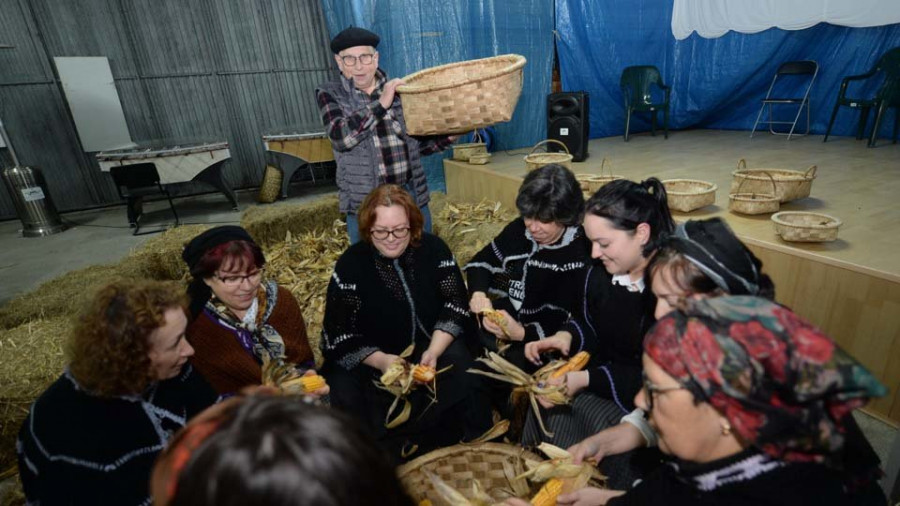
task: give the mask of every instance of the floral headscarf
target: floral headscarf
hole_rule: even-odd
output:
[[[692,392],[696,399],[709,402],[728,420],[736,434],[745,442],[777,458],[788,461],[815,461],[829,463],[845,442],[842,420],[853,410],[864,405],[870,397],[884,396],[887,390],[872,374],[818,329],[789,310],[765,299],[748,296],[727,296],[698,300],[688,300],[683,310],[673,312],[658,321],[646,335],[644,350],[653,361]]]

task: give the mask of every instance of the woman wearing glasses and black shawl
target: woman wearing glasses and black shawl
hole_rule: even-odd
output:
[[[358,216],[361,241],[349,247],[338,260],[328,287],[322,344],[325,360],[324,373],[331,388],[331,405],[356,417],[396,458],[409,456],[415,448],[417,456],[434,447],[454,444],[479,435],[490,427],[490,409],[478,376],[466,373],[473,361],[464,342],[473,330],[474,322],[467,308],[467,294],[459,268],[450,250],[442,240],[423,231],[423,216],[410,195],[398,185],[383,185],[372,191],[362,203]],[[409,397],[412,407],[407,421],[390,430],[385,426],[394,396],[376,387],[375,382],[393,363],[404,360],[438,368],[453,367],[437,376],[437,402],[432,404],[426,388],[420,384]],[[413,353],[404,359],[399,356],[411,345],[415,345]],[[398,408],[391,415],[391,419],[402,411]]]
[[[313,357],[301,311],[297,301],[289,291],[264,277],[265,258],[261,249],[243,228],[236,226],[221,226],[207,230],[190,241],[181,254],[193,278],[188,288],[192,320],[187,330],[187,336],[196,353],[190,361],[220,394],[231,394],[246,386],[260,384],[262,357],[293,363],[311,371],[313,367]]]

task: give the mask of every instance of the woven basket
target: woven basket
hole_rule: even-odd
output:
[[[281,191],[281,186],[283,178],[283,174],[281,170],[271,165],[267,165],[264,174],[263,182],[262,182],[257,199],[261,203],[272,203],[276,201],[280,195]]]
[[[811,191],[811,186],[818,168],[814,165],[809,167],[806,172],[783,169],[747,169],[745,160],[741,159],[738,163],[737,170],[732,172],[733,178],[730,191],[734,193],[739,185],[745,181],[749,181],[744,189],[749,192],[763,193],[769,190],[768,174],[775,182],[775,192],[781,203],[808,197]]]
[[[607,184],[615,180],[624,179],[624,176],[612,174],[611,162],[608,174],[604,174],[608,160],[604,157],[601,163],[600,174],[592,176],[588,181],[589,191],[592,195],[594,193]]]
[[[842,224],[841,220],[828,215],[809,212],[786,211],[774,214],[771,218],[775,226],[776,233],[785,241],[802,242],[826,242],[836,240],[839,228]]]
[[[780,202],[774,191],[775,184],[774,180],[770,175],[770,193],[741,193],[742,187],[748,180],[746,179],[739,185],[736,192],[729,195],[729,209],[733,212],[751,215],[763,214],[777,212],[780,206]]]
[[[554,139],[548,139],[537,143],[529,154],[524,157],[527,170],[531,171],[550,164],[559,164],[571,170],[571,162],[573,158],[564,143]],[[549,143],[557,143],[565,149],[565,153],[559,152],[552,153],[548,152],[544,153],[534,153],[535,150],[542,145]]]
[[[468,497],[472,487],[472,480],[477,479],[487,493],[500,502],[509,497],[512,487],[503,463],[507,462],[516,475],[526,471],[525,461],[539,462],[546,460],[518,446],[495,443],[483,443],[478,445],[457,445],[433,451],[417,458],[398,468],[397,473],[404,487],[416,502],[428,499],[434,504],[444,504],[423,470],[427,470],[437,475],[448,484]],[[540,484],[528,482],[530,498],[539,490]],[[591,482],[595,486],[601,486],[599,482]]]
[[[684,179],[673,179],[662,181],[667,193],[667,200],[669,208],[680,212],[687,213],[715,203],[716,195],[717,185],[712,183],[700,180]]]
[[[453,145],[452,160],[467,161],[474,155],[487,153],[486,145],[481,138],[478,130],[475,130],[473,137],[473,142]]]
[[[593,174],[584,173],[575,174],[576,182],[577,180],[582,190],[585,194],[590,192],[590,187],[589,182],[592,178],[597,177]]]
[[[509,54],[489,58],[459,62],[435,67],[416,72],[403,78],[406,84],[397,87],[401,100],[407,132],[411,135],[459,134],[483,127],[510,120],[522,90],[523,72],[526,60],[522,55]]]
[[[491,159],[491,153],[477,153],[469,156],[467,163],[475,165],[483,165],[489,163]]]

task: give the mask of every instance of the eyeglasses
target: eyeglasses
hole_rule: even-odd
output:
[[[220,276],[217,274],[212,275],[226,286],[231,287],[236,287],[242,284],[246,280],[252,284],[258,282],[261,278],[264,272],[264,269],[260,269],[252,273],[242,276]]]
[[[644,374],[643,379],[643,386],[646,392],[647,412],[651,412],[653,408],[654,396],[656,394],[679,390],[686,389],[682,385],[666,387],[660,387],[650,382],[648,378]]]
[[[375,53],[368,53],[366,54],[362,54],[358,56],[350,55],[345,55],[340,57],[344,65],[351,67],[356,67],[357,61],[363,65],[369,65],[373,63]]]
[[[389,235],[393,235],[396,239],[404,239],[409,235],[410,229],[409,227],[403,227],[391,230],[379,229],[372,229],[371,232],[372,237],[379,240],[383,240],[387,239]]]

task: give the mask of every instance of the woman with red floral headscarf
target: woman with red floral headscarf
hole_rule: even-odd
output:
[[[845,487],[853,478],[844,467],[849,440],[845,425],[848,415],[871,399],[887,392],[874,376],[814,326],[782,306],[763,298],[748,296],[727,296],[701,299],[681,299],[676,310],[661,318],[648,334],[643,346],[644,384],[634,403],[649,414],[649,422],[659,437],[660,449],[673,459],[626,493],[589,488],[559,497],[558,504],[665,505],[843,505],[858,504]]]

